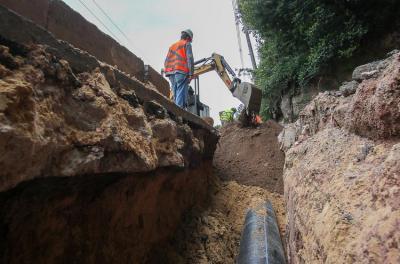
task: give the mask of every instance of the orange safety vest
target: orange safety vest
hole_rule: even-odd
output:
[[[166,59],[165,62],[164,68],[166,73],[171,72],[173,72],[177,70],[181,71],[185,73],[189,73],[190,70],[189,70],[187,62],[186,48],[187,40],[180,40],[172,45],[169,49],[169,51]]]
[[[262,119],[261,116],[257,115],[255,117],[255,123],[257,124],[261,124],[262,123]]]

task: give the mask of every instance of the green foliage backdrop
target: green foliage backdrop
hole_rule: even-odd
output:
[[[257,83],[263,90],[263,101],[262,114],[264,118],[279,117],[279,104],[281,96],[289,86],[304,87],[316,76],[327,67],[329,63],[349,58],[355,54],[367,41],[377,39],[386,33],[394,31],[399,25],[400,17],[400,0],[240,0],[239,5],[244,22],[254,31],[259,39],[259,45],[260,64],[256,74]]]

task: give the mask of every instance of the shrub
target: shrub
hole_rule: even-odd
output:
[[[400,1],[396,0],[240,0],[239,5],[243,20],[249,28],[253,30],[258,38],[260,63],[255,75],[257,84],[263,89],[263,95],[262,114],[264,118],[279,117],[279,104],[282,96],[290,87],[303,88],[314,78],[325,70],[332,63],[350,58],[368,42],[395,30],[400,25]]]

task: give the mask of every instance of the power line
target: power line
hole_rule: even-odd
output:
[[[96,19],[113,37],[120,42],[121,42],[117,36],[103,23],[92,11],[82,0],[77,0],[96,18]]]
[[[97,7],[108,19],[121,34],[129,41],[131,40],[126,36],[126,35],[120,28],[111,18],[98,3],[94,0],[91,1],[97,6]]]
[[[135,45],[131,40],[122,30],[113,20],[101,6],[94,0],[91,1],[96,5],[96,6],[103,14],[103,15],[107,17],[107,18],[114,26],[125,38],[130,44],[140,52],[142,53],[144,58],[150,62],[150,60],[144,56],[144,52]]]

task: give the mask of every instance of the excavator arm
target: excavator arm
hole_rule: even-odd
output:
[[[256,114],[259,112],[261,103],[261,90],[252,84],[245,82],[241,82],[241,80],[237,77],[235,73],[225,60],[223,56],[213,53],[211,57],[200,60],[195,63],[194,78],[211,71],[216,71],[219,76],[231,92],[233,96],[239,99],[245,106],[248,111]]]
[[[225,84],[230,90],[233,88],[231,84],[240,83],[240,79],[237,78],[235,73],[231,68],[226,62],[223,56],[219,55],[220,54],[213,53],[211,57],[203,59],[194,63],[196,64],[194,65],[203,64],[200,66],[195,67],[194,73],[194,77],[198,77],[198,76],[215,70]],[[230,76],[229,75],[233,76],[233,81],[232,81]]]

